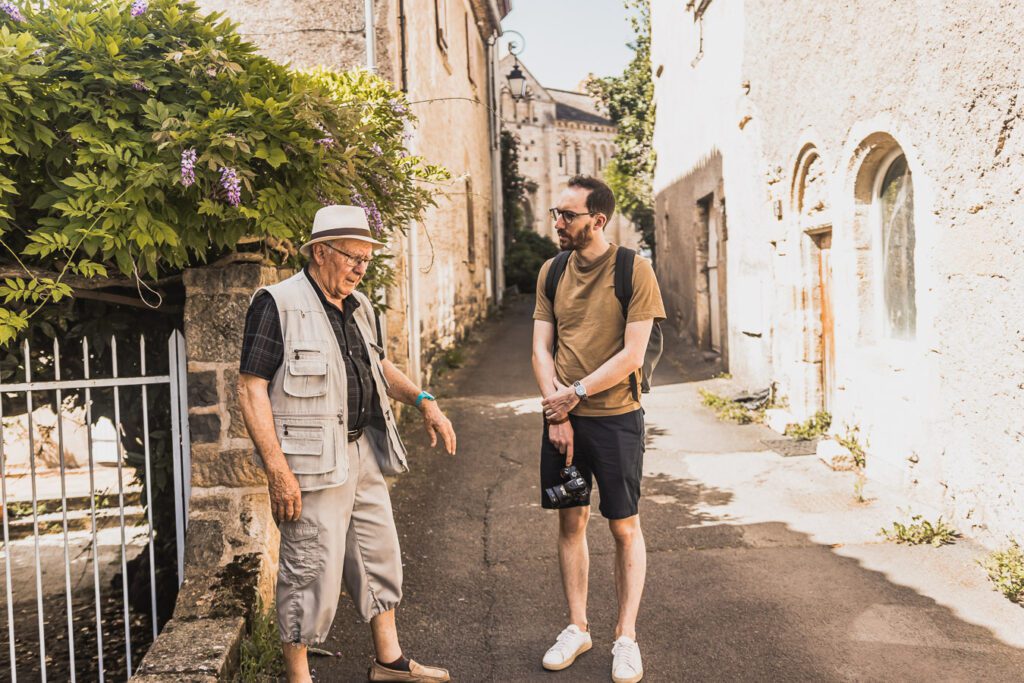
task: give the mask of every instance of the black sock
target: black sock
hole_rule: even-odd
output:
[[[385,667],[393,670],[409,672],[410,670],[410,660],[403,655],[393,662],[387,663],[382,662],[378,659],[378,663]]]

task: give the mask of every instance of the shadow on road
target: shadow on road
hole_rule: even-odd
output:
[[[638,631],[649,681],[744,681],[961,680],[1018,681],[1024,666],[1024,653],[1002,643],[987,629],[961,621],[951,610],[780,523],[739,524],[707,510],[729,503],[733,495],[685,477],[647,476],[641,510],[650,564]],[[405,598],[397,619],[404,647],[411,657],[449,667],[455,681],[608,681],[616,609],[612,575],[614,551],[606,525],[595,510],[588,536],[591,550],[590,618],[595,647],[570,669],[554,675],[541,670],[540,658],[567,621],[557,564],[555,513],[541,510],[537,481],[540,415],[495,405],[535,395],[529,361],[529,309],[521,304],[487,327],[463,368],[447,377],[443,404],[459,431],[459,454],[453,458],[426,449],[420,426],[406,430],[412,471],[397,482],[392,496],[405,559]],[[360,623],[345,595],[326,649],[343,653],[339,659],[313,659],[318,681],[363,681],[372,653],[368,627]],[[699,377],[709,370],[702,367],[691,371]]]

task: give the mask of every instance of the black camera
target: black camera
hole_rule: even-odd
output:
[[[572,465],[562,469],[560,473],[564,483],[545,489],[545,493],[553,507],[558,508],[570,507],[579,504],[585,504],[589,502],[590,490],[585,479],[580,474],[576,467]]]

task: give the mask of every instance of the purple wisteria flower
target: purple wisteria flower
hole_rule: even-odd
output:
[[[17,6],[16,7],[12,2],[4,1],[0,3],[0,9],[8,15],[10,19],[16,22],[23,22],[24,18]]]
[[[220,171],[221,175],[220,185],[227,193],[227,199],[229,204],[236,207],[240,205],[241,201],[241,183],[236,171],[232,168],[228,167],[221,167]]]
[[[145,13],[148,9],[148,4],[147,0],[136,0],[132,3],[130,12],[132,17],[136,17],[140,16]]]
[[[135,80],[132,84],[132,88],[137,91],[143,92],[147,92],[149,89],[145,82],[141,80]]]
[[[197,157],[196,149],[185,149],[181,154],[181,182],[186,187],[191,186],[195,181],[194,169]]]
[[[317,140],[315,143],[321,145],[325,149],[332,149],[335,145],[335,139],[329,135],[324,137]]]
[[[372,202],[366,201],[359,192],[353,192],[352,197],[353,202],[365,210],[375,236],[379,236],[383,234],[384,230],[384,225],[382,216],[377,206]]]
[[[389,101],[389,105],[393,113],[397,116],[403,116],[408,113],[408,108],[401,100],[397,99],[393,99]]]
[[[377,156],[380,156],[384,153],[381,147],[378,143],[374,142],[370,147],[371,151]]]

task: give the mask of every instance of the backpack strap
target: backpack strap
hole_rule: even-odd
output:
[[[636,251],[628,248],[618,247],[615,256],[616,260],[614,272],[614,285],[615,295],[620,303],[624,320],[628,320],[628,310],[633,294],[633,274]],[[629,378],[631,393],[635,401],[639,401],[639,391],[637,381],[636,372],[631,372]]]
[[[628,311],[633,292],[633,278],[634,264],[636,251],[623,247],[618,247],[616,254],[616,260],[614,272],[614,284],[615,294],[621,305],[624,319],[628,318]]]
[[[562,251],[554,257],[548,271],[545,283],[545,293],[552,306],[552,312],[554,309],[554,302],[557,286],[566,269],[571,251]]]

